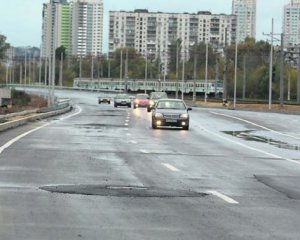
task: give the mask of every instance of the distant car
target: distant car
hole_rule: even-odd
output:
[[[126,106],[130,108],[131,108],[131,100],[129,96],[130,95],[124,94],[117,94],[114,98],[114,106],[115,108],[119,106]]]
[[[188,108],[183,100],[173,99],[162,99],[158,100],[152,112],[152,128],[155,129],[159,127],[166,126],[170,126],[181,127],[185,130],[189,130],[189,111],[193,109],[192,108]]]
[[[147,111],[150,112],[151,112],[151,111],[154,107],[156,103],[159,99],[167,99],[168,97],[166,93],[164,92],[153,92],[150,94],[149,103],[147,107]]]
[[[105,103],[111,104],[110,103],[111,99],[109,99],[111,98],[106,96],[102,96],[98,98],[98,104]]]
[[[149,95],[147,94],[137,94],[135,100],[134,98],[133,106],[134,104],[134,108],[143,107],[147,107],[149,104]]]

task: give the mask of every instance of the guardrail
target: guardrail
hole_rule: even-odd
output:
[[[16,113],[8,114],[1,116],[0,117],[1,121],[18,116],[25,116],[29,114],[34,114],[36,115],[21,118],[16,120],[9,121],[2,123],[0,123],[0,132],[3,131],[23,125],[29,122],[43,119],[62,114],[67,112],[71,110],[72,108],[71,104],[69,99],[64,99],[62,102],[58,101],[57,105],[55,107],[47,108],[36,109],[27,111],[24,111]]]

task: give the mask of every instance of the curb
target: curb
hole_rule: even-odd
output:
[[[43,119],[58,115],[65,113],[71,110],[72,108],[72,106],[70,105],[66,107],[65,108],[49,112],[45,113],[41,113],[35,116],[27,117],[20,119],[0,124],[0,132],[13,128],[23,125],[24,125],[29,122]]]

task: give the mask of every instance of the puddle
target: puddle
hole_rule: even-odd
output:
[[[300,150],[300,145],[291,144],[281,141],[274,140],[274,139],[261,136],[254,135],[250,134],[255,131],[252,130],[248,130],[244,131],[224,131],[223,133],[236,137],[241,138],[247,141],[253,141],[257,142],[266,143],[273,146],[283,149],[293,150],[298,151]]]

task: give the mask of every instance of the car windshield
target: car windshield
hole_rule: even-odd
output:
[[[177,109],[182,110],[186,109],[185,104],[183,102],[177,101],[161,101],[157,103],[157,109]]]
[[[115,97],[117,99],[127,99],[130,97],[128,95],[124,94],[120,94]]]
[[[137,95],[136,98],[139,99],[148,99],[148,95],[144,94],[142,95]]]

